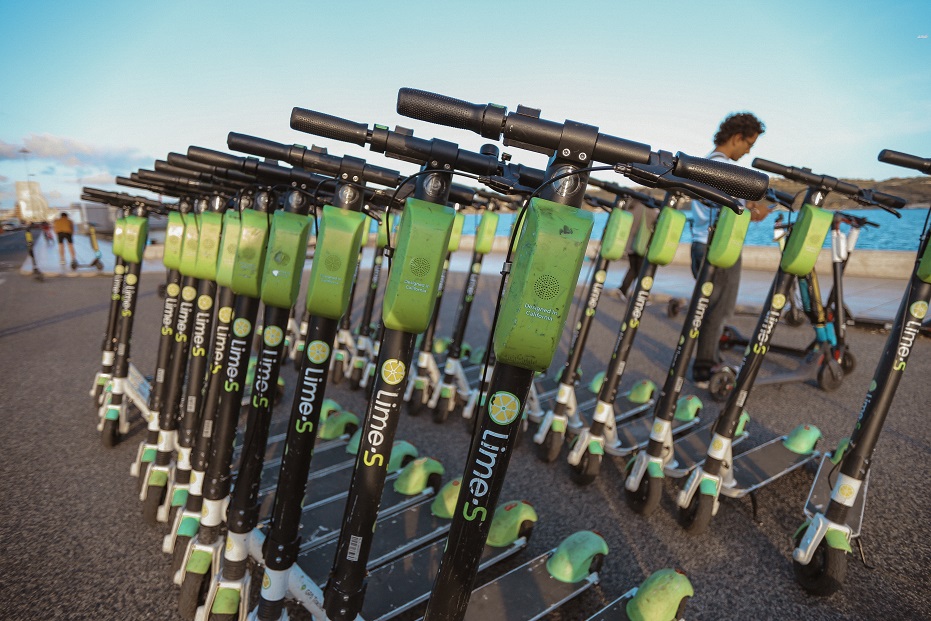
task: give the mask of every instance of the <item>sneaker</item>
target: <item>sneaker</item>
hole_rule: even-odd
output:
[[[627,299],[624,293],[617,288],[607,290],[607,295],[616,299],[623,301]]]
[[[711,368],[704,366],[697,366],[693,364],[692,373],[692,382],[695,387],[701,389],[708,389],[711,375]]]
[[[60,263],[61,266],[65,266],[66,264],[65,260],[61,260]]]

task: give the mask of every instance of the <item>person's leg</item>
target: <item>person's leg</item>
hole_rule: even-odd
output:
[[[741,261],[739,258],[733,267],[726,269],[717,269],[713,279],[714,289],[709,299],[709,303],[704,316],[700,333],[697,341],[695,361],[693,365],[693,379],[699,380],[707,379],[706,374],[710,376],[711,369],[722,362],[719,346],[719,342],[724,327],[732,318],[736,304],[740,281]]]
[[[65,266],[64,241],[64,236],[62,233],[58,233],[58,245],[60,260],[60,264]]]
[[[68,246],[72,262],[76,262],[76,255],[72,240],[69,236],[68,242]]]

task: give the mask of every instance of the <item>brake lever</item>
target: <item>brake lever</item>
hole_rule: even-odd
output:
[[[739,215],[743,213],[744,208],[738,200],[724,192],[703,183],[671,175],[668,169],[651,165],[631,164],[615,166],[615,171],[642,185],[665,190],[677,190],[709,200],[719,205],[726,206]]]

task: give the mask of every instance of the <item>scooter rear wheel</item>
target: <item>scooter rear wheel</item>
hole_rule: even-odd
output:
[[[550,429],[547,433],[543,441],[538,447],[538,458],[545,462],[551,463],[557,459],[560,453],[564,439],[564,432],[556,432]]]
[[[166,488],[162,486],[149,486],[146,490],[142,510],[143,520],[146,524],[153,525],[157,524],[157,512],[163,501],[166,492]]]
[[[662,497],[663,483],[663,479],[655,479],[644,473],[637,491],[631,491],[624,487],[625,498],[629,507],[637,513],[646,516],[652,515],[659,506]]]
[[[419,388],[414,388],[412,392],[411,397],[407,404],[407,410],[409,415],[414,416],[420,415],[426,407],[424,390]]]
[[[843,384],[844,372],[840,363],[832,358],[825,361],[819,370],[817,379],[819,387],[826,392],[832,392],[836,390]]]
[[[690,503],[686,508],[679,507],[678,520],[683,529],[692,534],[697,535],[702,534],[708,529],[712,516],[714,499],[708,495],[696,492],[692,498]]]
[[[359,367],[354,367],[351,371],[349,377],[349,387],[351,391],[356,391],[360,389],[360,384],[362,377],[363,373],[363,369]]]
[[[602,463],[602,456],[598,454],[594,454],[587,450],[583,454],[577,466],[570,466],[570,477],[576,484],[583,485],[589,485],[598,477]]]
[[[333,365],[332,369],[329,376],[330,381],[335,385],[339,384],[344,380],[345,374],[342,361],[336,360]]]
[[[710,377],[708,389],[713,399],[718,402],[722,402],[726,401],[728,397],[733,390],[736,377],[733,371],[729,368],[725,368],[716,372]]]
[[[793,568],[796,581],[804,590],[811,594],[819,596],[828,596],[839,590],[845,580],[847,568],[847,554],[842,550],[830,547],[823,539],[818,546],[809,564],[803,565],[793,560]],[[796,546],[800,542],[801,534],[796,541]]]
[[[172,576],[181,569],[181,566],[185,559],[188,545],[191,539],[191,537],[184,535],[176,535],[174,546],[172,553]]]
[[[851,375],[856,368],[857,364],[856,359],[852,352],[848,350],[844,352],[844,353],[840,361],[841,367],[845,375]]]

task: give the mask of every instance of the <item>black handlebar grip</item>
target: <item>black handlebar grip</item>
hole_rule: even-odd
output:
[[[189,159],[195,162],[221,168],[226,168],[236,170],[241,170],[243,161],[242,157],[196,146],[190,146],[187,151],[187,155]]]
[[[465,207],[471,206],[475,197],[476,189],[474,188],[455,183],[450,185],[449,201],[457,203]]]
[[[361,146],[365,146],[369,128],[363,123],[358,123],[330,115],[296,107],[292,111],[290,121],[291,128],[299,131]]]
[[[278,160],[287,161],[290,153],[290,146],[280,144],[276,142],[233,132],[229,132],[227,140],[227,146],[232,150],[259,156],[272,158]]]
[[[721,190],[734,197],[755,201],[763,198],[768,187],[769,180],[767,176],[761,173],[725,162],[711,160],[704,158],[695,157],[679,152],[676,156],[676,164],[672,174],[677,176],[697,181]]]
[[[903,198],[894,195],[873,191],[872,193],[872,197],[875,202],[881,205],[895,209],[901,209],[906,205],[907,201]]]
[[[482,124],[486,105],[475,104],[434,93],[410,88],[401,88],[398,93],[397,106],[397,112],[401,115],[433,123],[471,131],[482,134]]]
[[[902,167],[909,168],[931,175],[931,158],[924,158],[888,149],[883,149],[878,156],[879,161]]]
[[[760,158],[756,158],[751,163],[751,167],[761,170],[782,176],[787,178],[790,168],[781,164]]]

